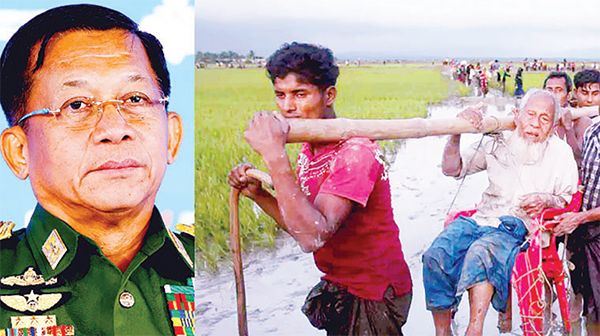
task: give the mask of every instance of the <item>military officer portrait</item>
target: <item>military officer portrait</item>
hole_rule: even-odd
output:
[[[8,125],[0,137],[0,148],[6,165],[18,179],[28,180],[37,203],[29,221],[22,229],[14,230],[11,222],[0,222],[0,335],[193,335],[193,227],[181,226],[174,232],[167,228],[155,202],[168,165],[174,163],[181,148],[184,133],[182,117],[170,110],[171,82],[162,45],[155,36],[140,29],[137,23],[119,11],[96,5],[78,4],[58,7],[44,11],[20,27],[6,43],[0,61],[0,100]]]

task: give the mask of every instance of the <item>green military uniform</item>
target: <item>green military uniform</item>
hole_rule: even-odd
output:
[[[193,288],[180,286],[192,285],[189,281],[194,276],[192,260],[188,257],[193,254],[193,237],[186,235],[175,235],[166,229],[158,211],[155,207],[142,246],[124,273],[105,257],[97,244],[89,238],[80,234],[38,205],[27,228],[17,231],[10,237],[0,241],[0,334],[10,335],[11,330],[20,329],[19,323],[30,324],[33,315],[34,323],[55,323],[58,327],[58,335],[67,334],[84,335],[172,335],[176,333],[177,324],[184,320],[172,318],[167,299],[172,288],[188,288],[192,294]],[[193,310],[183,324],[190,324],[189,317],[193,320]],[[193,308],[193,303],[183,302],[187,306]]]

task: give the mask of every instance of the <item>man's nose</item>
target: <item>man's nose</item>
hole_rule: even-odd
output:
[[[294,99],[289,95],[287,95],[283,100],[283,104],[282,108],[284,113],[289,113],[295,111],[296,107],[296,105]]]
[[[536,118],[532,118],[532,120],[531,125],[536,128],[539,128],[541,124],[540,119],[539,117],[534,117]]]
[[[125,140],[132,139],[135,137],[135,133],[133,129],[121,112],[118,104],[103,104],[96,113],[100,114],[99,119],[94,129],[93,138],[96,143],[113,143],[117,144]]]

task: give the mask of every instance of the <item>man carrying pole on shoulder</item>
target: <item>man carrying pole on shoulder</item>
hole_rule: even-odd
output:
[[[571,111],[569,108],[569,99],[571,96],[572,81],[569,75],[563,72],[552,72],[546,78],[543,84],[543,88],[552,92],[559,101],[561,108],[561,113],[560,122],[556,128],[557,135],[571,146],[579,168],[581,164],[583,140],[584,133],[592,122],[592,118],[586,116],[582,116],[577,119],[573,120]],[[589,108],[595,106],[600,109],[600,91],[599,87],[600,75],[597,71],[591,70],[585,70],[575,74],[575,87],[576,89],[574,93],[577,108]]]
[[[335,86],[339,71],[330,50],[310,44],[292,43],[283,46],[271,56],[266,67],[269,76],[273,83],[278,112],[257,112],[243,135],[253,149],[261,155],[271,175],[277,198],[263,189],[258,181],[247,176],[245,172],[253,166],[244,163],[231,170],[229,177],[230,185],[255,202],[298,242],[304,252],[313,252],[316,265],[325,274],[320,282],[311,290],[302,309],[314,326],[327,331],[328,335],[400,335],[407,318],[412,295],[412,286],[409,269],[403,257],[398,228],[393,219],[389,181],[381,150],[376,143],[364,138],[352,138],[334,143],[305,142],[298,155],[296,176],[294,174],[284,147],[289,129],[287,118],[318,119],[336,118],[334,107],[337,90]]]
[[[581,212],[563,214],[556,219],[560,222],[554,230],[557,235],[570,234],[567,246],[571,253],[570,261],[576,266],[571,272],[571,277],[576,303],[583,298],[583,316],[585,316],[587,335],[600,335],[600,274],[600,123],[596,121],[591,124],[585,132],[583,140],[581,169],[582,183],[584,190]],[[580,84],[578,90],[578,102],[586,104],[594,104],[596,95],[600,100],[599,84],[600,76],[596,70],[585,70],[575,75]],[[580,309],[573,311],[573,320],[579,322]],[[579,335],[580,323],[575,323],[575,329]],[[584,79],[585,83],[581,84]]]

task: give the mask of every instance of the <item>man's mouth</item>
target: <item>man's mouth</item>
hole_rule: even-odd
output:
[[[130,169],[140,168],[144,166],[137,161],[137,160],[129,158],[121,160],[110,160],[103,163],[99,166],[91,170],[91,172],[100,171],[124,171]]]

